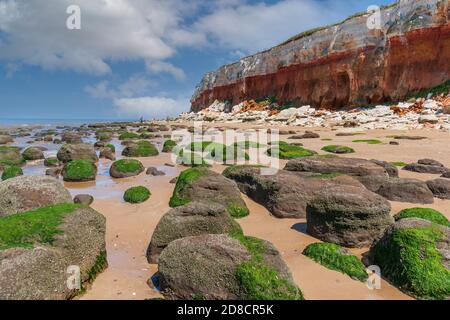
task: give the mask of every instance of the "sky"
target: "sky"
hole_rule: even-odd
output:
[[[357,12],[364,11],[371,5],[385,5],[393,0],[162,0],[0,0],[0,119],[89,119],[135,119],[143,116],[147,119],[164,118],[189,110],[192,93],[204,74],[247,55],[269,48],[305,30],[337,22]],[[71,10],[73,5],[78,6],[80,14],[78,19]],[[67,27],[68,19],[70,27],[79,23],[79,28]]]

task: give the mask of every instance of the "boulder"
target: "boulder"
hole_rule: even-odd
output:
[[[387,200],[376,194],[368,190],[359,188],[352,186],[336,186],[336,187],[323,190],[316,195],[313,200],[309,201],[306,211],[307,225],[307,232],[311,235],[325,242],[332,242],[347,247],[364,247],[370,245],[374,240],[379,238],[387,227],[394,222],[390,214],[391,208],[390,204]]]
[[[417,163],[411,163],[413,164],[409,164],[402,169],[405,170],[419,173],[438,174],[442,174],[448,170],[444,167],[440,165],[432,165]]]
[[[81,195],[76,195],[74,198],[74,202],[75,204],[79,204],[87,206],[90,206],[94,201],[94,200],[93,196],[86,194],[79,194]]]
[[[277,218],[304,218],[306,215],[306,208],[309,201],[314,198],[315,194],[325,188],[333,188],[340,185],[350,185],[359,188],[364,192],[365,190],[364,186],[353,178],[343,175],[325,175],[310,173],[292,172],[281,170],[271,174],[264,174],[264,168],[254,166],[237,166],[227,168],[223,174],[228,178],[236,181],[240,190],[256,202],[264,206]]]
[[[193,201],[203,201],[211,203],[215,202],[225,206],[227,210],[233,217],[238,218],[248,215],[248,210],[245,203],[242,198],[237,184],[233,181],[223,176],[204,167],[193,167],[182,172],[177,180],[176,186],[170,201],[170,207],[176,207],[181,206],[189,203]]]
[[[147,168],[146,174],[148,175],[157,176],[165,176],[165,173],[162,171],[161,171],[154,167],[151,167]]]
[[[72,132],[65,132],[67,133],[63,133],[61,139],[62,141],[67,143],[70,144],[82,143],[82,141],[81,137],[78,133]]]
[[[100,153],[99,154],[100,158],[104,158],[109,160],[114,161],[116,160],[115,152],[110,148],[106,147],[100,149]]]
[[[105,230],[105,218],[93,209],[64,204],[52,208],[53,216],[57,210],[65,210],[63,218],[57,227],[59,232],[54,236],[55,240],[51,243],[44,242],[40,243],[37,236],[33,246],[29,248],[14,247],[6,249],[0,249],[0,300],[63,300],[72,298],[83,291],[68,288],[67,281],[71,275],[67,272],[70,265],[80,267],[82,288],[88,283],[93,281],[96,275],[106,267]],[[34,212],[46,213],[45,207]],[[9,217],[0,219],[0,224],[5,221]],[[16,216],[26,222],[26,217]],[[44,226],[45,221],[41,221]]]
[[[282,259],[280,254],[271,243],[257,239],[252,241],[258,242],[258,262],[255,263],[251,252],[239,241],[225,234],[219,235],[214,234],[183,238],[171,242],[161,253],[158,266],[161,291],[166,298],[173,299],[235,300],[249,299],[253,300],[258,299],[268,300],[278,298],[283,300],[301,298],[301,292],[292,283],[292,277],[288,268]],[[271,284],[267,289],[267,280]]]
[[[14,141],[12,137],[8,135],[0,135],[0,145],[9,144],[7,143],[12,143]]]
[[[192,202],[184,206],[176,208],[171,210],[163,216],[154,230],[151,241],[147,250],[147,258],[150,263],[157,263],[160,254],[165,247],[174,240],[190,236],[197,236],[207,234],[226,234],[243,233],[240,227],[232,218],[223,206],[219,204],[214,204],[198,202]]]
[[[45,173],[47,176],[51,176],[52,177],[57,178],[61,175],[62,169],[61,167],[55,167],[51,168],[47,168]]]
[[[60,166],[59,159],[58,161],[57,157],[49,157],[44,160],[44,165],[47,167],[58,167]]]
[[[37,160],[44,159],[44,155],[43,151],[38,148],[32,147],[25,149],[22,154],[23,158],[26,160]]]
[[[440,162],[432,159],[429,159],[425,158],[427,159],[422,159],[418,160],[418,164],[430,166],[434,166],[443,167],[445,166]]]
[[[136,176],[142,173],[145,169],[141,162],[137,160],[131,159],[123,159],[121,160],[116,161],[111,165],[110,169],[110,173],[111,177],[120,179],[121,178],[126,178]]]
[[[76,160],[66,163],[64,166],[61,173],[65,181],[72,182],[80,182],[93,181],[96,179],[97,169],[96,165],[90,161],[86,160]]]
[[[86,160],[94,162],[98,161],[98,158],[94,148],[92,145],[88,144],[78,143],[80,144],[67,144],[62,146],[57,153],[57,157],[61,162],[65,163],[76,160]]]
[[[0,217],[6,216],[56,204],[73,202],[70,194],[59,181],[51,177],[45,176],[21,176],[16,178],[10,179],[0,183]]]
[[[387,170],[382,166],[368,160],[355,158],[343,158],[337,157],[333,158],[321,157],[310,157],[306,158],[294,159],[288,162],[283,170],[302,172],[327,173],[340,173],[355,176],[365,176],[369,175],[374,176],[387,176],[388,174]]]
[[[320,135],[317,133],[311,131],[307,131],[303,134],[299,135],[295,135],[289,138],[290,139],[315,139],[320,138]]]
[[[450,170],[448,169],[443,173],[442,178],[450,178]]]
[[[450,228],[435,224],[429,221],[417,218],[406,218],[398,221],[387,229],[381,239],[375,242],[370,249],[370,263],[380,266],[384,278],[407,293],[419,299],[431,299],[446,300],[450,299]]]
[[[436,180],[431,180],[426,182],[427,185],[435,197],[442,199],[445,199],[450,200],[450,180],[446,179],[434,179]]]
[[[20,152],[20,148],[16,147],[8,146],[0,146],[0,168],[2,168],[6,166],[20,166],[24,164],[25,163],[25,159],[23,157]]]
[[[399,175],[399,171],[397,167],[391,163],[390,163],[386,161],[382,161],[374,159],[371,160],[371,161],[376,164],[383,167],[386,171],[388,173],[389,177],[398,177]]]
[[[376,192],[377,193],[382,196],[389,200],[394,201],[425,204],[429,204],[434,203],[433,194],[430,190],[425,182],[419,180],[413,179],[392,178],[385,181]]]

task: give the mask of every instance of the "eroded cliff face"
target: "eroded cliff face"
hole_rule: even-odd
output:
[[[381,10],[379,19],[381,28],[371,29],[367,27],[367,21],[377,17],[368,14],[351,18],[340,24],[317,31],[309,35],[299,36],[271,49],[245,58],[205,75],[192,98],[192,111],[198,111],[210,105],[215,100],[228,100],[235,104],[247,99],[259,99],[271,96],[277,97],[278,101],[292,103],[296,106],[309,105],[319,108],[337,109],[404,99],[409,93],[434,86],[450,79],[450,0],[402,0],[396,5]]]

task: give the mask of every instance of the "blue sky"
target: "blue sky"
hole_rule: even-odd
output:
[[[189,109],[189,99],[203,74],[242,57],[270,47],[304,30],[339,21],[353,13],[366,10],[369,5],[381,5],[393,2],[388,0],[247,0],[47,0],[0,0],[0,118],[77,119],[133,119],[144,115],[146,119],[172,116]],[[67,7],[76,4],[81,10],[81,30],[67,30]]]

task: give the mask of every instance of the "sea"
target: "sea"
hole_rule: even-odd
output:
[[[138,121],[139,119],[84,119],[59,119],[29,118],[0,118],[0,128],[17,127],[37,126],[38,125],[47,127],[62,126],[79,126],[84,124],[88,124],[106,122],[134,121]]]

